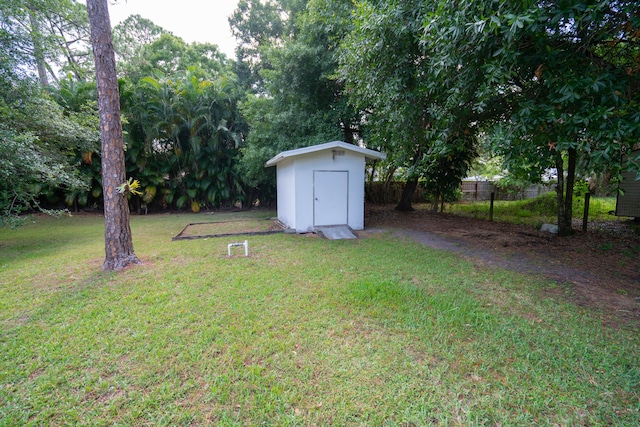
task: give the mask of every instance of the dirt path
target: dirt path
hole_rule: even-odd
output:
[[[368,206],[366,215],[367,229],[373,231],[382,229],[391,230],[400,237],[409,238],[428,246],[457,253],[483,266],[503,268],[528,274],[534,274],[570,286],[571,292],[569,298],[579,305],[601,309],[615,322],[640,325],[640,237],[632,231],[618,232],[589,231],[567,238],[561,238],[537,231],[531,227],[497,223],[445,214],[435,214],[423,209],[408,213],[394,211],[392,206]]]

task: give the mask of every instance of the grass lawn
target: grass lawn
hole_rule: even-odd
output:
[[[496,221],[530,225],[538,227],[544,223],[557,224],[557,215],[556,192],[551,192],[535,198],[517,201],[494,201],[494,220]],[[591,197],[589,205],[589,221],[604,221],[627,220],[627,217],[616,217],[608,212],[615,211],[616,203],[616,197]],[[448,205],[446,211],[454,214],[484,219],[489,219],[490,201],[479,201],[477,202],[459,202]],[[574,202],[572,207],[574,220],[583,221],[585,197],[574,197]]]
[[[230,238],[170,241],[187,223],[208,221],[213,216],[184,214],[132,217],[134,246],[145,264],[115,274],[99,271],[103,260],[103,230],[101,217],[42,218],[17,230],[0,229],[0,426],[118,425],[151,426],[171,425],[263,426],[592,425],[640,425],[640,333],[631,327],[609,328],[602,314],[577,307],[556,296],[571,289],[503,270],[485,270],[455,256],[381,233],[357,240],[330,241],[314,237],[282,234],[249,237],[250,256],[225,256]],[[241,215],[213,215],[218,220],[269,216],[274,213],[255,212]]]

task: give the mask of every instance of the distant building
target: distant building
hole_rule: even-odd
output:
[[[622,180],[619,186],[620,191],[618,192],[615,212],[616,216],[622,216],[640,218],[640,180],[636,179],[637,175],[636,172],[624,172],[622,175]],[[637,149],[631,152],[631,156],[634,157],[640,156],[640,149]],[[623,159],[623,165],[626,160],[627,159]]]

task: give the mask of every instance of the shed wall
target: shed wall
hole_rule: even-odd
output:
[[[293,160],[286,160],[277,165],[277,212],[279,220],[290,228],[296,229],[297,220],[296,215],[296,202],[295,198],[296,188],[296,181],[295,166]]]
[[[336,156],[332,150],[326,150],[308,154],[304,154],[277,164],[278,194],[278,218],[284,223],[298,232],[308,232],[314,230],[314,171],[347,171],[349,175],[348,184],[348,225],[355,230],[360,230],[364,228],[364,182],[365,160],[364,156],[357,153],[344,152]],[[296,184],[286,183],[281,184],[281,180],[293,180]],[[293,174],[287,169],[293,168]],[[282,173],[281,169],[286,169]]]
[[[620,185],[620,189],[625,193],[623,194],[618,193],[616,207],[616,216],[640,217],[640,181],[636,181],[636,172],[628,172],[622,174],[623,179]]]
[[[349,220],[348,225],[355,230],[360,230],[364,229],[364,212],[365,190],[365,157],[348,153],[345,157],[350,158],[350,172],[349,191],[350,195],[349,200]]]
[[[619,187],[623,194],[619,191],[618,193],[616,205],[616,216],[640,217],[640,181],[636,180],[636,172],[624,172],[622,175],[622,180]],[[631,157],[636,157],[640,154],[640,150],[637,149],[631,152]],[[627,159],[623,157],[623,169],[627,160]]]

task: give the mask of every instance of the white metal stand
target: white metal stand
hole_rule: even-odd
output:
[[[242,243],[232,243],[228,244],[228,256],[231,257],[231,248],[234,247],[240,246],[244,246],[245,254],[245,256],[248,256],[248,240],[246,240]]]

